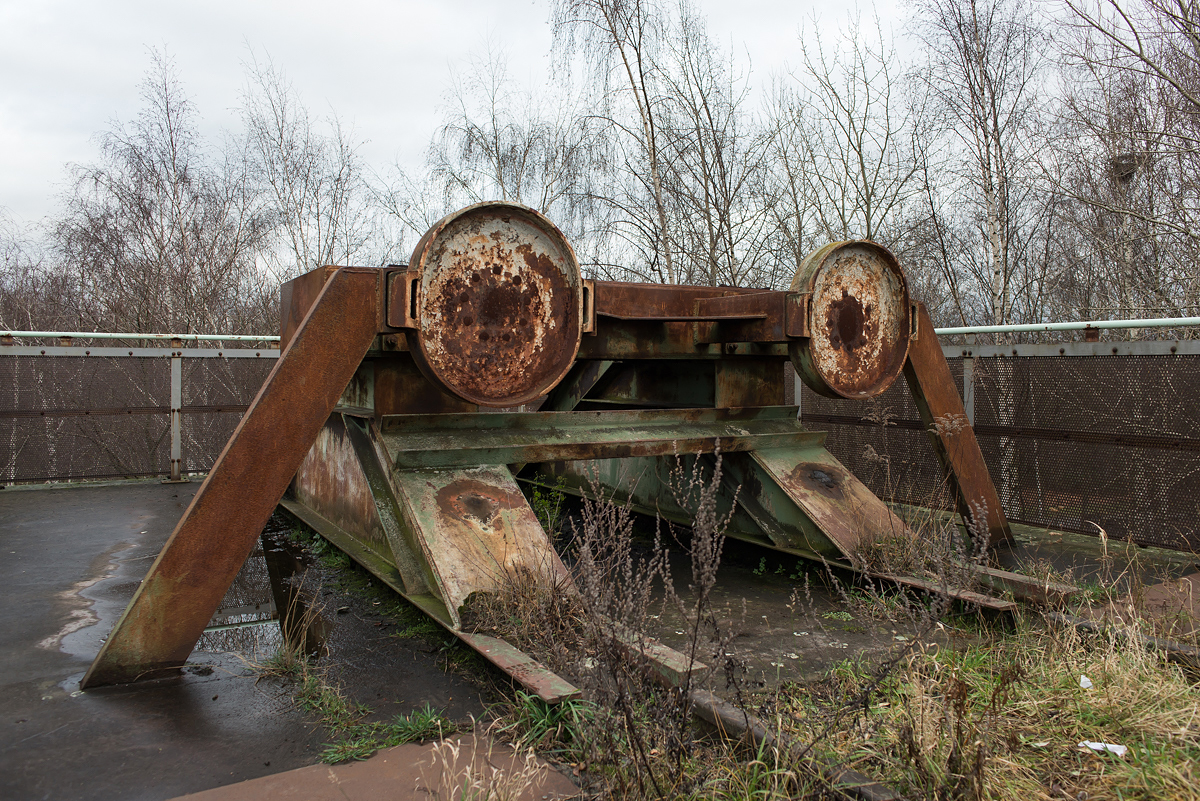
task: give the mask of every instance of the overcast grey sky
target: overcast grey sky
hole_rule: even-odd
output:
[[[161,48],[173,56],[187,92],[201,116],[202,132],[210,139],[238,126],[236,111],[250,48],[269,57],[285,72],[313,112],[335,111],[366,143],[361,154],[377,169],[394,160],[411,169],[419,167],[454,69],[462,70],[490,37],[507,51],[511,76],[536,85],[545,80],[550,47],[549,3],[545,0],[448,0],[441,2],[346,0],[337,3],[290,0],[213,0],[171,3],[153,0],[0,0],[0,207],[19,222],[32,223],[51,213],[65,184],[67,162],[91,162],[97,155],[95,135],[115,120],[130,120],[140,108],[139,84],[150,63],[149,48]],[[751,55],[755,84],[799,58],[797,33],[817,12],[823,29],[842,26],[850,4],[836,0],[704,2],[698,3],[708,17],[711,35]],[[885,27],[901,25],[900,0],[878,0],[876,7]],[[872,13],[869,0],[863,3],[864,17]]]

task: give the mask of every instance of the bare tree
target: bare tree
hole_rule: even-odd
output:
[[[798,80],[807,90],[791,108],[804,132],[804,143],[809,152],[808,183],[822,231],[830,239],[866,238],[890,244],[897,238],[900,222],[919,189],[918,176],[920,165],[913,151],[913,133],[924,110],[923,95],[907,93],[903,84],[903,70],[893,46],[887,41],[877,18],[872,32],[864,31],[859,20],[853,18],[831,48],[826,46],[824,37],[801,37],[804,69]]]
[[[244,164],[237,154],[209,154],[195,129],[195,111],[183,90],[171,59],[154,52],[154,63],[141,88],[145,106],[134,123],[117,124],[100,138],[101,158],[98,164],[72,167],[73,187],[65,199],[65,212],[54,228],[53,238],[64,267],[77,281],[80,325],[135,332],[241,331],[261,327],[248,311],[257,305],[246,300],[262,290],[254,261],[268,227],[255,201]]]
[[[599,90],[596,115],[607,124],[614,148],[612,165],[620,191],[608,191],[604,199],[610,205],[612,234],[639,255],[651,274],[668,283],[678,283],[664,176],[664,153],[666,145],[661,128],[662,105],[661,76],[656,58],[661,48],[666,15],[652,0],[557,0],[553,12],[555,43],[565,61],[580,54],[592,68],[594,81]]]
[[[1067,2],[1076,24],[1064,38],[1071,90],[1066,95],[1063,129],[1071,135],[1060,139],[1054,155],[1065,167],[1056,188],[1063,199],[1059,215],[1070,238],[1065,249],[1087,280],[1062,282],[1061,295],[1074,306],[1106,316],[1194,315],[1200,302],[1200,146],[1200,109],[1196,87],[1200,85],[1200,10],[1195,3],[1146,0],[1129,5],[1107,0],[1089,3]]]
[[[771,121],[766,158],[768,164],[764,192],[773,201],[766,204],[769,216],[767,245],[781,273],[793,276],[798,270],[805,256],[816,247],[819,238],[818,209],[809,189],[809,173],[812,168],[803,108],[792,85],[776,80],[768,97],[766,115]]]
[[[736,285],[775,284],[766,244],[767,205],[764,194],[765,156],[771,138],[750,119],[745,109],[750,84],[735,66],[731,53],[722,53],[709,37],[705,21],[686,0],[681,0],[665,49],[661,81],[666,113],[661,116],[661,136],[665,146],[663,181],[669,201],[677,273],[681,282]]]
[[[1035,176],[1029,169],[1036,126],[1041,73],[1044,66],[1046,40],[1026,0],[920,0],[915,7],[914,29],[926,48],[927,62],[918,74],[930,92],[931,108],[943,133],[940,141],[961,155],[956,184],[928,191],[931,208],[938,206],[938,195],[956,194],[974,217],[969,223],[978,233],[978,246],[969,245],[957,254],[961,269],[978,290],[983,319],[1000,325],[1017,317],[1037,317],[1036,309],[1016,307],[1017,300],[1041,299],[1043,275],[1034,246],[1043,220]],[[926,152],[937,145],[927,142],[922,145]]]
[[[582,111],[580,99],[568,89],[537,93],[517,87],[508,74],[506,56],[489,44],[485,59],[474,60],[471,71],[455,79],[445,120],[431,146],[429,162],[434,180],[441,183],[448,206],[495,198],[523,203],[547,214],[566,230],[581,233],[582,217],[590,207],[592,176],[603,168],[601,141],[593,118]]]
[[[386,257],[391,248],[378,240],[371,204],[372,195],[366,183],[357,143],[334,114],[324,122],[324,132],[300,99],[290,81],[269,59],[261,63],[254,55],[247,65],[247,82],[242,109],[252,174],[257,189],[263,193],[269,209],[277,244],[269,264],[279,281],[321,265],[373,263]]]
[[[52,267],[32,233],[0,211],[0,330],[44,330],[48,331],[73,330],[79,327],[78,310],[79,306],[78,283],[68,272]]]
[[[1200,74],[1200,6],[1193,0],[1134,0],[1130,2],[1115,0],[1062,0],[1080,23],[1114,48],[1123,58],[1115,58],[1110,63],[1119,69],[1163,83],[1174,91],[1181,112],[1200,119],[1200,85],[1195,81]]]

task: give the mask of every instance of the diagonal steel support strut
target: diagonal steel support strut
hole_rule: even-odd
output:
[[[82,681],[83,689],[142,678],[184,664],[297,470],[377,334],[381,271],[369,268],[341,268],[332,273],[219,457]]]
[[[973,429],[969,422],[947,362],[936,337],[931,319],[924,305],[918,304],[918,337],[912,341],[904,369],[905,378],[964,522],[981,534],[986,531],[990,547],[1012,539],[1011,530]]]

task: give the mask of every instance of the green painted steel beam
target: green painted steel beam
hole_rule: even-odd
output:
[[[384,418],[381,437],[397,469],[464,467],[469,466],[621,458],[720,451],[737,452],[767,447],[800,446],[822,446],[825,433],[804,431],[794,416],[796,407],[767,407],[752,409],[687,409],[469,415],[401,416]]]
[[[578,689],[534,659],[505,641],[489,636],[465,632],[455,626],[445,605],[430,594],[408,594],[400,575],[390,561],[364,545],[361,541],[302,504],[285,498],[280,504],[289,512],[312,528],[348,555],[400,595],[423,611],[450,632],[548,703],[555,703],[576,697],[581,693]]]

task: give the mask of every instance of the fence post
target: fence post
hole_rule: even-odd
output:
[[[171,433],[170,476],[167,483],[182,483],[187,481],[182,474],[182,342],[178,340],[172,340],[172,348],[179,348],[171,354],[170,397],[170,425]]]
[[[797,408],[797,419],[802,419],[802,391],[803,383],[798,371],[793,369],[794,401]]]
[[[963,402],[968,424],[973,427],[975,422],[975,394],[973,374],[974,370],[974,358],[972,354],[963,358]],[[968,345],[975,345],[975,337],[972,333],[965,337]]]

